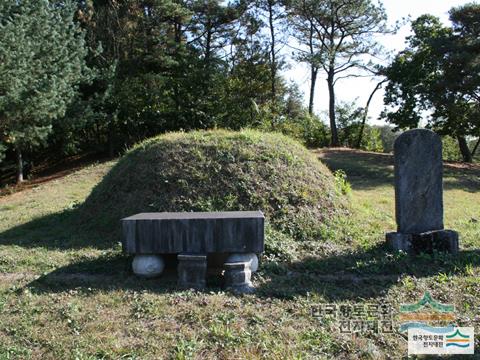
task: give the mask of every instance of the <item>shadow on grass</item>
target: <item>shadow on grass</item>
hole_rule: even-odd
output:
[[[298,295],[304,295],[310,292],[320,293],[328,299],[333,300],[352,300],[366,298],[376,298],[384,296],[389,288],[398,283],[404,275],[418,278],[431,277],[441,274],[452,275],[459,275],[466,274],[467,268],[480,266],[480,250],[474,250],[462,251],[456,255],[443,253],[423,254],[412,256],[401,253],[390,253],[384,244],[372,248],[366,251],[337,255],[324,258],[307,258],[292,264],[288,269],[280,265],[273,265],[267,270],[273,274],[260,291],[271,296],[289,298]]]
[[[134,290],[139,291],[148,290],[160,293],[174,292],[176,283],[176,278],[174,269],[168,268],[160,279],[141,279],[135,276],[131,270],[131,258],[122,254],[115,254],[113,255],[101,256],[97,258],[73,263],[55,270],[38,278],[27,285],[34,293],[54,293],[75,290],[84,292],[99,291]]]
[[[47,273],[26,285],[33,293],[55,293],[75,290],[84,292],[125,290],[138,291],[148,290],[157,293],[176,293],[174,292],[185,291],[177,287],[177,263],[175,255],[170,255],[164,256],[166,263],[166,268],[160,277],[151,279],[141,278],[134,275],[131,269],[132,256],[128,256],[120,253],[101,256],[97,258],[76,262]],[[222,291],[222,277],[217,273],[208,275],[207,282],[207,287],[205,291]]]
[[[384,154],[343,150],[339,151],[333,150],[329,150],[320,154],[320,158],[333,172],[340,169],[345,171],[348,179],[354,189],[365,190],[387,185],[394,186],[393,159],[391,155]]]
[[[79,219],[80,209],[75,207],[74,209],[67,210],[37,218],[27,223],[13,227],[1,233],[0,234],[0,245],[13,245],[28,248],[35,248],[40,247],[51,250],[56,250],[79,249],[89,247],[99,249],[110,249],[115,243],[120,241],[120,220],[117,228],[110,232],[101,231],[97,229],[106,227],[83,222]]]
[[[465,273],[467,266],[480,266],[480,250],[461,252],[457,255],[441,254],[410,256],[390,253],[381,245],[367,251],[331,256],[323,258],[307,258],[289,265],[282,263],[264,263],[258,275],[256,282],[260,283],[254,296],[290,299],[309,293],[318,293],[331,301],[346,300],[358,300],[366,298],[379,298],[385,295],[388,289],[399,282],[401,276],[408,275],[418,278],[434,276],[440,274],[452,275]],[[120,254],[115,254],[79,262],[60,268],[33,281],[27,285],[33,292],[48,293],[62,292],[74,289],[87,292],[94,290],[112,291],[117,290],[147,290],[157,293],[174,293],[180,290],[176,286],[175,258],[167,260],[167,269],[159,279],[140,279],[134,276],[130,270],[131,258]],[[221,291],[222,281],[221,277],[212,275],[207,278],[208,286],[206,292]]]
[[[373,189],[380,186],[394,185],[394,177],[393,156],[389,154],[366,152],[351,150],[328,150],[319,153],[319,158],[333,171],[341,169],[345,171],[349,181],[354,189],[361,190],[366,190]],[[447,190],[459,189],[470,192],[480,192],[480,167],[473,165],[469,165],[458,163],[444,163],[444,189]]]

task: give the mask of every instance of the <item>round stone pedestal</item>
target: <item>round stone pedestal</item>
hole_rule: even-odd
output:
[[[136,255],[132,263],[132,268],[135,275],[146,278],[151,278],[159,276],[163,271],[165,267],[165,263],[162,257],[158,255]]]

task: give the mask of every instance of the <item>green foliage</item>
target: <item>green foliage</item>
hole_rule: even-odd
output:
[[[453,161],[460,161],[462,160],[462,156],[458,146],[458,144],[456,140],[450,136],[443,136],[442,139],[442,155],[444,160]]]
[[[0,141],[0,163],[2,162],[5,156],[5,151],[7,150],[7,146],[3,144]]]
[[[262,30],[265,25],[255,13],[256,7],[251,8],[242,3],[200,2],[175,2],[170,0],[145,4],[141,1],[134,0],[126,2],[87,2],[80,4],[80,19],[87,32],[87,41],[91,51],[88,58],[89,66],[95,69],[96,76],[92,83],[82,87],[82,96],[67,115],[84,119],[76,128],[66,127],[60,123],[55,128],[54,143],[63,149],[107,148],[112,155],[141,140],[168,131],[214,128],[218,127],[238,130],[247,127],[257,127],[264,123],[273,123],[290,111],[290,89],[277,72],[275,100],[271,93],[271,60]],[[226,44],[233,45],[227,55]],[[66,136],[69,144],[60,144]],[[82,115],[77,114],[83,108]],[[275,66],[280,67],[278,60]]]
[[[118,230],[118,219],[138,212],[159,211],[203,211],[262,210],[273,229],[298,240],[320,240],[324,231],[324,226],[340,213],[346,204],[343,196],[337,193],[334,179],[328,169],[301,145],[285,136],[254,131],[231,132],[218,130],[205,132],[172,133],[148,140],[136,146],[126,154],[94,190],[82,209],[83,221],[108,232],[113,228]]]
[[[377,152],[383,152],[383,145],[381,137],[381,131],[376,127],[366,124],[362,125],[364,109],[356,106],[355,102],[350,103],[339,103],[336,108],[336,117],[338,121],[338,130],[339,144],[343,146],[353,148],[357,147],[358,137],[361,130],[363,127],[363,133],[362,140],[360,144],[360,149]]]
[[[351,186],[347,179],[347,175],[344,170],[339,169],[334,172],[335,182],[338,193],[345,195],[349,195],[351,192]]]
[[[355,148],[357,140],[361,126],[363,110],[362,108],[357,106],[356,102],[341,102],[336,105],[335,110],[338,126],[338,134],[339,144],[346,147]]]
[[[84,43],[83,34],[73,19],[75,9],[70,0],[59,5],[45,0],[31,0],[19,1],[7,0],[0,3],[0,41],[1,45],[0,50],[0,135],[3,143],[13,147],[18,151],[34,148],[44,143],[51,130],[53,120],[63,115],[76,92],[76,87],[85,75],[84,58],[86,54]]]
[[[274,128],[276,131],[289,136],[310,148],[326,147],[329,143],[329,132],[327,127],[318,117],[309,115],[308,113],[304,112],[304,113],[295,118],[286,117],[277,122]],[[265,120],[259,128],[267,131],[272,128],[269,120]]]
[[[418,126],[423,111],[432,111],[428,121],[428,126],[443,135],[447,135],[457,138],[464,161],[471,161],[472,155],[464,139],[468,136],[477,136],[480,132],[478,97],[480,89],[480,30],[477,25],[480,18],[480,5],[472,3],[450,10],[451,27],[445,27],[437,17],[425,15],[412,22],[413,35],[409,37],[408,47],[397,55],[392,64],[384,70],[389,82],[385,94],[385,102],[387,107],[383,115],[387,120],[401,128],[412,128]]]
[[[266,226],[265,233],[265,252],[263,256],[266,261],[273,262],[289,262],[295,259],[295,255],[297,251],[298,246],[294,239],[287,235],[279,231],[274,230],[270,226]]]
[[[307,62],[311,66],[312,79],[314,79],[319,70],[325,72],[329,91],[329,119],[331,130],[331,145],[336,146],[340,145],[339,135],[337,131],[337,114],[335,104],[335,86],[337,82],[346,72],[356,68],[360,72],[373,65],[367,60],[372,56],[376,55],[382,50],[373,35],[388,32],[386,25],[387,16],[382,4],[368,0],[353,0],[349,1],[337,0],[320,1],[316,0],[292,0],[287,2],[289,7],[293,25],[301,43],[309,50],[301,53],[296,57],[301,61]]]
[[[365,125],[364,130],[364,137],[363,135],[360,148],[369,151],[380,152],[384,152],[385,150],[383,146],[383,141],[381,137],[381,131],[378,127],[367,125]]]
[[[223,93],[220,94],[222,114],[219,118],[217,125],[223,127],[237,130],[243,127],[255,127],[264,124],[271,126],[274,117],[271,105],[268,101],[269,85],[268,87],[269,72],[267,60],[264,54],[256,54],[250,57],[245,54],[239,54],[239,61],[232,70],[225,82]]]
[[[329,142],[329,129],[319,118],[315,116],[311,116],[306,114],[302,122],[303,132],[301,138],[302,139],[298,138],[298,140],[303,142],[307,147],[324,147],[328,146]]]
[[[35,90],[35,79],[17,74],[25,82],[16,82],[26,89],[12,109],[3,108],[0,100],[0,114],[2,125],[0,142],[11,147],[22,147],[23,157],[36,163],[48,154],[48,158],[87,152],[108,152],[112,157],[143,139],[170,131],[221,128],[234,129],[255,128],[287,134],[309,147],[325,147],[331,134],[326,125],[305,108],[303,95],[295,85],[287,83],[280,72],[285,64],[278,45],[287,34],[284,28],[287,20],[300,19],[303,13],[294,13],[287,19],[282,2],[259,2],[255,3],[210,1],[179,2],[171,0],[147,2],[138,0],[120,1],[82,1],[54,6],[55,2],[29,0],[24,2],[9,1],[2,5],[2,13],[35,7],[53,8],[50,12],[32,11],[17,18],[25,22],[22,26],[29,34],[29,24],[37,24],[41,29],[32,36],[41,38],[31,50],[49,49],[48,53],[38,53],[49,66],[42,70],[58,73],[43,75],[58,82],[63,86],[47,86],[43,103]],[[383,10],[367,0],[359,0],[352,10],[359,29],[368,24],[375,27],[383,21]],[[362,47],[348,34],[341,48],[342,52],[352,45],[358,52],[349,65],[360,66],[361,53],[374,48]],[[24,59],[19,69],[39,71],[28,51],[28,46],[23,46],[15,56]],[[14,29],[6,28],[2,35],[11,46],[21,43],[24,35],[19,27]],[[331,48],[315,48],[316,67],[320,66]],[[10,59],[5,68],[10,78],[4,80],[8,87],[15,83]],[[308,3],[317,9],[318,21],[323,21],[320,15],[328,10],[324,5]],[[35,117],[16,116],[13,111],[28,109]],[[38,99],[28,103],[32,106],[21,107],[24,97],[36,95]],[[346,55],[338,52],[334,66],[340,66]],[[362,42],[372,43],[367,33],[361,33]],[[373,149],[376,145],[367,139],[364,148]],[[54,25],[46,23],[57,17],[63,18]],[[61,50],[61,59],[54,62],[55,52]],[[43,144],[49,145],[40,152],[32,150]],[[341,8],[341,17],[349,16],[338,3],[332,1]],[[16,23],[4,20],[2,26]],[[368,20],[361,16],[370,11]],[[7,86],[7,93],[16,96]],[[291,11],[297,5],[288,4]],[[0,98],[4,88],[0,86]],[[320,45],[317,37],[315,46]]]
[[[383,125],[385,126],[381,126],[377,127],[380,133],[381,142],[382,142],[383,151],[387,153],[393,152],[393,148],[396,137],[401,133],[397,131],[396,130],[395,132],[393,127],[388,125]]]

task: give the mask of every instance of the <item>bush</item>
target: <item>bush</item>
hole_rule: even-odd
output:
[[[304,144],[308,147],[315,147],[315,148],[328,146],[330,141],[330,132],[327,126],[318,118],[314,116],[306,116],[303,125],[303,135],[302,139]]]
[[[362,125],[364,110],[362,107],[358,107],[355,102],[340,102],[335,109],[337,118],[339,142],[343,146],[351,148],[357,148],[358,139]],[[383,146],[381,136],[381,132],[379,128],[368,124],[364,124],[361,142],[358,148],[368,151],[383,152]]]
[[[7,151],[7,147],[0,142],[0,163],[4,160],[6,151]]]
[[[378,127],[372,126],[365,124],[364,131],[361,144],[360,143],[360,148],[367,151],[380,152],[384,151],[382,138],[381,137],[381,132]]]
[[[442,154],[443,160],[450,161],[462,161],[462,156],[460,151],[459,148],[457,140],[450,136],[443,136],[442,139]]]
[[[379,128],[365,124],[364,127],[363,134],[360,146],[360,149],[368,151],[383,152],[383,145],[381,136],[381,132]],[[342,145],[343,146],[351,148],[357,148],[358,137],[361,127],[361,122],[355,122],[351,123],[344,127],[339,129],[339,139]]]
[[[344,170],[339,169],[334,172],[335,183],[336,183],[337,188],[337,192],[344,195],[349,195],[351,192],[351,186],[347,179],[347,175]]]
[[[329,129],[317,116],[310,116],[307,112],[301,116],[296,118],[285,118],[279,121],[275,126],[274,130],[291,137],[309,148],[315,148],[328,146],[330,140]],[[260,128],[264,130],[272,129],[270,122],[264,122]]]
[[[393,152],[394,143],[396,139],[401,133],[401,131],[394,131],[394,127],[387,125],[383,125],[385,126],[381,126],[377,127],[380,132],[380,137],[382,142],[383,152],[388,153]]]

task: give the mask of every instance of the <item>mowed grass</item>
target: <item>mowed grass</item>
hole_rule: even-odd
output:
[[[27,190],[0,197],[0,272],[28,272],[39,273],[51,270],[79,259],[99,255],[99,249],[95,247],[96,238],[84,239],[89,236],[78,231],[78,224],[72,222],[69,215],[80,204],[114,164],[114,162],[106,162],[101,164],[92,165],[74,173]]]
[[[318,151],[320,159],[326,163],[332,170],[341,169],[346,171],[353,190],[352,197],[355,208],[355,218],[367,226],[362,228],[365,238],[364,242],[366,246],[371,246],[379,241],[383,241],[384,237],[377,238],[379,234],[388,229],[396,231],[395,215],[393,160],[392,155],[357,151],[345,149]],[[445,228],[453,229],[460,232],[461,246],[464,250],[480,249],[480,164],[468,165],[458,163],[444,163],[444,216]]]
[[[428,290],[436,300],[456,305],[457,325],[474,326],[479,334],[480,284],[480,173],[479,167],[463,168],[454,164],[445,166],[445,226],[460,232],[462,252],[457,256],[437,254],[412,257],[390,252],[384,245],[384,233],[395,229],[393,187],[393,170],[391,156],[346,150],[320,150],[315,153],[333,170],[344,169],[351,184],[352,215],[339,219],[343,233],[333,233],[331,241],[323,244],[304,243],[301,250],[288,259],[264,258],[260,271],[253,278],[257,291],[254,295],[238,296],[223,292],[216,278],[210,279],[210,287],[204,292],[181,291],[176,288],[174,268],[169,270],[159,279],[143,280],[134,277],[129,269],[130,259],[122,255],[118,244],[97,246],[99,233],[86,231],[84,225],[75,221],[75,210],[113,165],[109,162],[91,166],[65,177],[34,188],[0,198],[0,358],[93,359],[158,359],[162,358],[185,359],[253,359],[260,358],[283,359],[341,358],[359,359],[403,358],[407,353],[404,336],[398,333],[382,333],[363,331],[355,335],[340,333],[338,320],[331,316],[313,317],[312,307],[325,304],[361,306],[383,302],[392,308],[393,324],[397,328],[399,324],[395,319],[400,303],[414,303]]]

